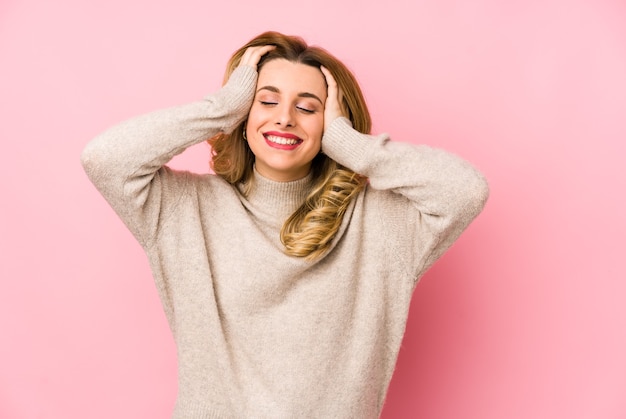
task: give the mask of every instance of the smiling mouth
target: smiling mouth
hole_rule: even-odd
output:
[[[303,143],[303,140],[296,136],[292,134],[288,134],[275,132],[268,132],[263,134],[267,144],[271,147],[276,149],[285,150],[293,150],[299,147],[299,145]]]
[[[280,136],[274,135],[269,135],[265,134],[264,136],[266,140],[272,143],[280,145],[296,145],[302,142],[302,140],[298,138],[288,138]]]

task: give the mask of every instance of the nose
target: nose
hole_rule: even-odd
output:
[[[280,105],[276,107],[275,122],[276,126],[287,127],[293,127],[295,124],[295,116],[293,107],[286,105]]]

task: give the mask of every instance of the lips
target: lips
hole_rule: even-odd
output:
[[[292,134],[288,133],[284,133],[271,131],[263,134],[267,144],[271,147],[278,149],[285,150],[292,150],[296,148],[301,144],[302,144],[303,140],[296,136]]]

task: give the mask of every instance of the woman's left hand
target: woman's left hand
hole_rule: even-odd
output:
[[[332,122],[339,117],[346,117],[347,113],[344,108],[343,103],[343,92],[337,85],[336,81],[328,69],[322,66],[320,68],[327,82],[327,98],[325,103],[324,116],[324,131],[326,131]]]

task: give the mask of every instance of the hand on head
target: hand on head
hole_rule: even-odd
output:
[[[276,48],[276,46],[272,45],[265,45],[263,46],[259,46],[251,47],[247,48],[242,57],[239,65],[246,65],[254,68],[255,70],[262,56]]]
[[[328,94],[325,105],[324,116],[324,130],[326,131],[332,122],[339,117],[347,117],[347,113],[343,105],[343,92],[338,86],[335,79],[327,68],[322,65],[320,68],[326,80],[327,86],[327,94]]]

